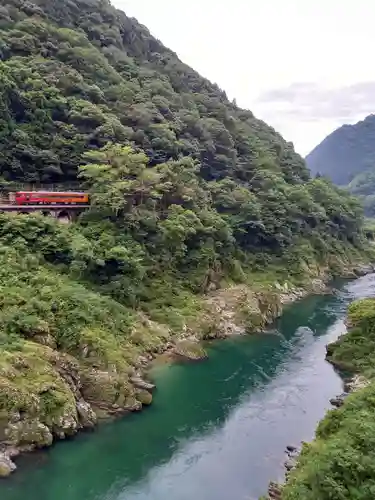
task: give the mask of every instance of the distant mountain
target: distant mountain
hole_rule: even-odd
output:
[[[313,150],[306,158],[307,164],[313,175],[320,174],[329,177],[333,182],[339,185],[347,185],[353,181],[356,176],[375,168],[375,115],[371,115],[354,125],[345,125],[339,128],[329,135],[317,146]],[[363,177],[359,182],[363,185]],[[373,195],[375,191],[371,191]]]

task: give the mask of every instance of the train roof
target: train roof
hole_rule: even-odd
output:
[[[81,192],[65,191],[61,192],[53,191],[41,191],[37,190],[39,191],[17,191],[16,194],[40,194],[49,195],[53,194],[58,195],[86,195],[89,193],[85,192]]]

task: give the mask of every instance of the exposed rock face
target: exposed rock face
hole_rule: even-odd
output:
[[[286,468],[287,472],[288,473],[295,468],[297,464],[297,460],[300,453],[300,448],[299,450],[296,446],[290,445],[289,444],[286,448],[286,453],[288,457],[288,458],[284,463],[284,467]]]
[[[360,375],[355,375],[355,376],[345,383],[345,391],[350,392],[354,392],[358,390],[360,390],[366,387],[370,384],[370,381],[364,377]]]
[[[98,421],[97,411],[102,416],[140,410],[143,404],[151,404],[152,395],[147,391],[154,387],[138,378],[133,379],[139,386],[137,390],[128,379],[129,375],[84,367],[73,357],[55,350],[48,346],[26,341],[22,352],[3,352],[0,367],[0,476],[6,476],[16,469],[11,459],[17,450],[26,451],[50,446],[55,439],[62,439],[75,434],[82,428],[93,428]]]
[[[134,388],[127,379],[120,375],[101,370],[90,369],[82,373],[82,393],[84,400],[91,404],[94,409],[98,408],[108,412],[108,414],[114,414],[125,413],[129,411],[135,411],[141,408],[140,402],[136,400]]]
[[[295,453],[299,450],[298,449],[296,446],[292,445],[288,445],[286,448],[287,453]]]
[[[82,400],[78,401],[76,405],[78,415],[80,424],[84,428],[92,428],[96,425],[97,421],[97,416],[91,407],[91,405],[82,399]]]
[[[33,420],[24,419],[18,422],[9,424],[6,431],[7,442],[14,446],[24,449],[40,448],[50,446],[53,441],[53,436],[51,430],[37,419]]]
[[[268,290],[255,292],[245,285],[238,285],[229,288],[213,292],[208,297],[205,302],[206,312],[202,322],[204,331],[204,338],[220,338],[232,335],[239,335],[251,332],[262,330],[282,313],[282,305],[280,293],[269,291]]]

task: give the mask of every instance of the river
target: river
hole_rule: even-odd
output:
[[[264,334],[234,338],[213,343],[209,349],[210,359],[204,363],[158,366],[153,374],[158,387],[152,406],[143,412],[99,427],[96,432],[81,434],[71,441],[60,442],[49,450],[23,457],[18,461],[19,469],[10,479],[0,482],[0,500],[253,500],[265,493],[270,480],[282,479],[285,446],[313,438],[315,426],[329,407],[329,399],[342,390],[342,380],[325,360],[325,345],[345,332],[344,319],[348,303],[355,298],[375,296],[375,275],[370,275],[340,286],[336,295],[310,297],[288,307],[271,332]]]

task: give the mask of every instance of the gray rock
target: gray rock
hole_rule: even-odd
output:
[[[136,388],[148,391],[152,391],[155,389],[155,385],[147,382],[142,379],[143,378],[137,377],[132,377],[131,376],[130,381]]]
[[[77,415],[73,415],[67,412],[57,418],[54,422],[53,429],[53,433],[60,439],[65,439],[66,436],[72,436],[77,433],[79,427],[77,419]]]
[[[143,356],[139,356],[138,361],[141,365],[145,366],[148,365],[149,361],[147,357]]]
[[[338,408],[342,406],[343,405],[345,400],[348,395],[349,394],[345,392],[331,399],[330,400],[331,405],[332,405]]]
[[[298,448],[296,446],[292,445],[288,445],[286,448],[287,452],[293,453],[298,451]]]
[[[357,276],[364,276],[366,275],[374,272],[374,266],[370,264],[366,265],[359,265],[356,269],[355,267],[354,271]]]
[[[21,420],[21,416],[19,412],[17,411],[15,411],[11,413],[8,420],[9,420],[10,423],[16,423],[20,421]]]
[[[296,460],[292,459],[288,459],[284,464],[284,467],[289,471],[295,468],[296,466]]]
[[[270,500],[281,500],[281,496],[282,492],[280,485],[276,483],[272,482],[269,484],[268,491],[268,495]]]
[[[7,477],[13,472],[16,470],[16,466],[12,461],[7,455],[8,454],[2,453],[0,451],[0,477]]]
[[[97,421],[97,417],[96,413],[92,409],[90,404],[83,400],[81,400],[76,403],[77,412],[79,417],[80,424],[85,428],[92,428],[96,425]]]
[[[8,458],[12,459],[19,456],[21,452],[20,451],[18,448],[14,447],[6,448],[5,454]]]

